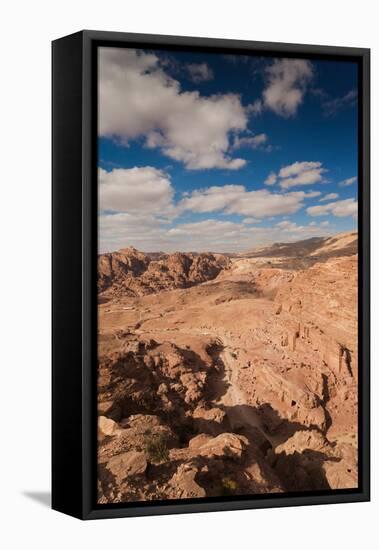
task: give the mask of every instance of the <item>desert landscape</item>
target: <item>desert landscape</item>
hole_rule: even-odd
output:
[[[347,232],[289,243],[279,243],[241,253],[143,253],[132,247],[102,254],[98,258],[98,504],[124,502],[316,491],[357,487],[357,232]]]

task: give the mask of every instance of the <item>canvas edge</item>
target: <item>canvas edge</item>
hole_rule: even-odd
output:
[[[82,307],[83,314],[82,335],[82,369],[80,373],[82,388],[81,402],[82,446],[80,452],[81,474],[80,511],[58,510],[83,519],[93,519],[170,514],[268,508],[292,506],[370,501],[370,429],[369,422],[370,400],[369,362],[370,348],[369,287],[370,275],[369,271],[370,237],[369,208],[370,153],[369,149],[370,135],[370,88],[370,49],[360,48],[258,42],[223,39],[215,39],[91,31],[82,31],[71,36],[80,36],[83,42],[82,57],[83,63],[82,86],[82,141],[81,186],[83,203],[82,218]],[[95,177],[93,170],[94,139],[93,122],[94,111],[92,70],[94,45],[113,41],[159,46],[201,47],[273,51],[283,51],[292,54],[354,56],[362,59],[363,71],[363,109],[362,180],[363,184],[361,229],[362,233],[362,274],[364,286],[361,296],[363,307],[361,319],[363,330],[361,339],[363,371],[362,388],[363,405],[362,413],[367,422],[363,425],[362,440],[362,490],[348,494],[336,493],[332,495],[271,497],[266,500],[239,500],[224,502],[170,503],[112,508],[94,508],[94,471],[93,457],[95,433],[91,393],[95,387],[96,375],[93,366],[93,321],[96,314],[93,310],[93,271],[94,265],[92,252],[95,246],[94,219],[94,203],[93,188]]]

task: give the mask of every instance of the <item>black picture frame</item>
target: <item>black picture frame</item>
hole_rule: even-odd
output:
[[[370,497],[370,216],[370,49],[275,43],[93,31],[85,30],[52,42],[52,71],[53,121],[52,125],[53,189],[52,207],[53,215],[52,370],[52,508],[81,519],[113,518],[118,517],[262,508],[367,501]],[[96,96],[97,80],[96,48],[101,45],[129,46],[145,48],[154,47],[177,50],[185,49],[239,54],[248,53],[312,59],[341,59],[357,61],[359,68],[359,212],[358,216],[359,254],[359,437],[359,488],[345,489],[312,493],[298,493],[196,500],[192,499],[160,502],[146,502],[100,506],[96,504],[96,382],[97,360],[96,336],[97,214],[97,100]]]

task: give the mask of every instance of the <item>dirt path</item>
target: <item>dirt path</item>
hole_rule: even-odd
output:
[[[228,384],[228,388],[225,394],[219,400],[216,404],[225,406],[229,408],[228,415],[232,428],[244,426],[257,428],[274,447],[275,443],[272,438],[263,427],[262,420],[259,415],[253,408],[248,405],[246,397],[244,393],[239,386],[238,381],[238,372],[239,368],[234,359],[228,346],[227,345],[219,356],[223,362],[225,369],[224,381]],[[239,404],[243,406],[238,407]]]

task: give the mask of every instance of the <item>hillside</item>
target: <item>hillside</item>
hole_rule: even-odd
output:
[[[215,278],[229,263],[229,259],[224,255],[205,253],[201,254],[177,252],[173,254],[158,253],[154,255],[150,253],[145,254],[132,247],[115,252],[103,254],[98,257],[98,289],[101,297],[115,295],[139,296],[177,288],[186,288]]]
[[[265,247],[256,248],[245,253],[239,254],[240,257],[282,257],[301,258],[305,256],[317,257],[349,256],[357,253],[358,240],[357,236],[357,232],[349,232],[347,233],[341,233],[328,237],[314,237],[309,239],[293,242],[276,243]]]

